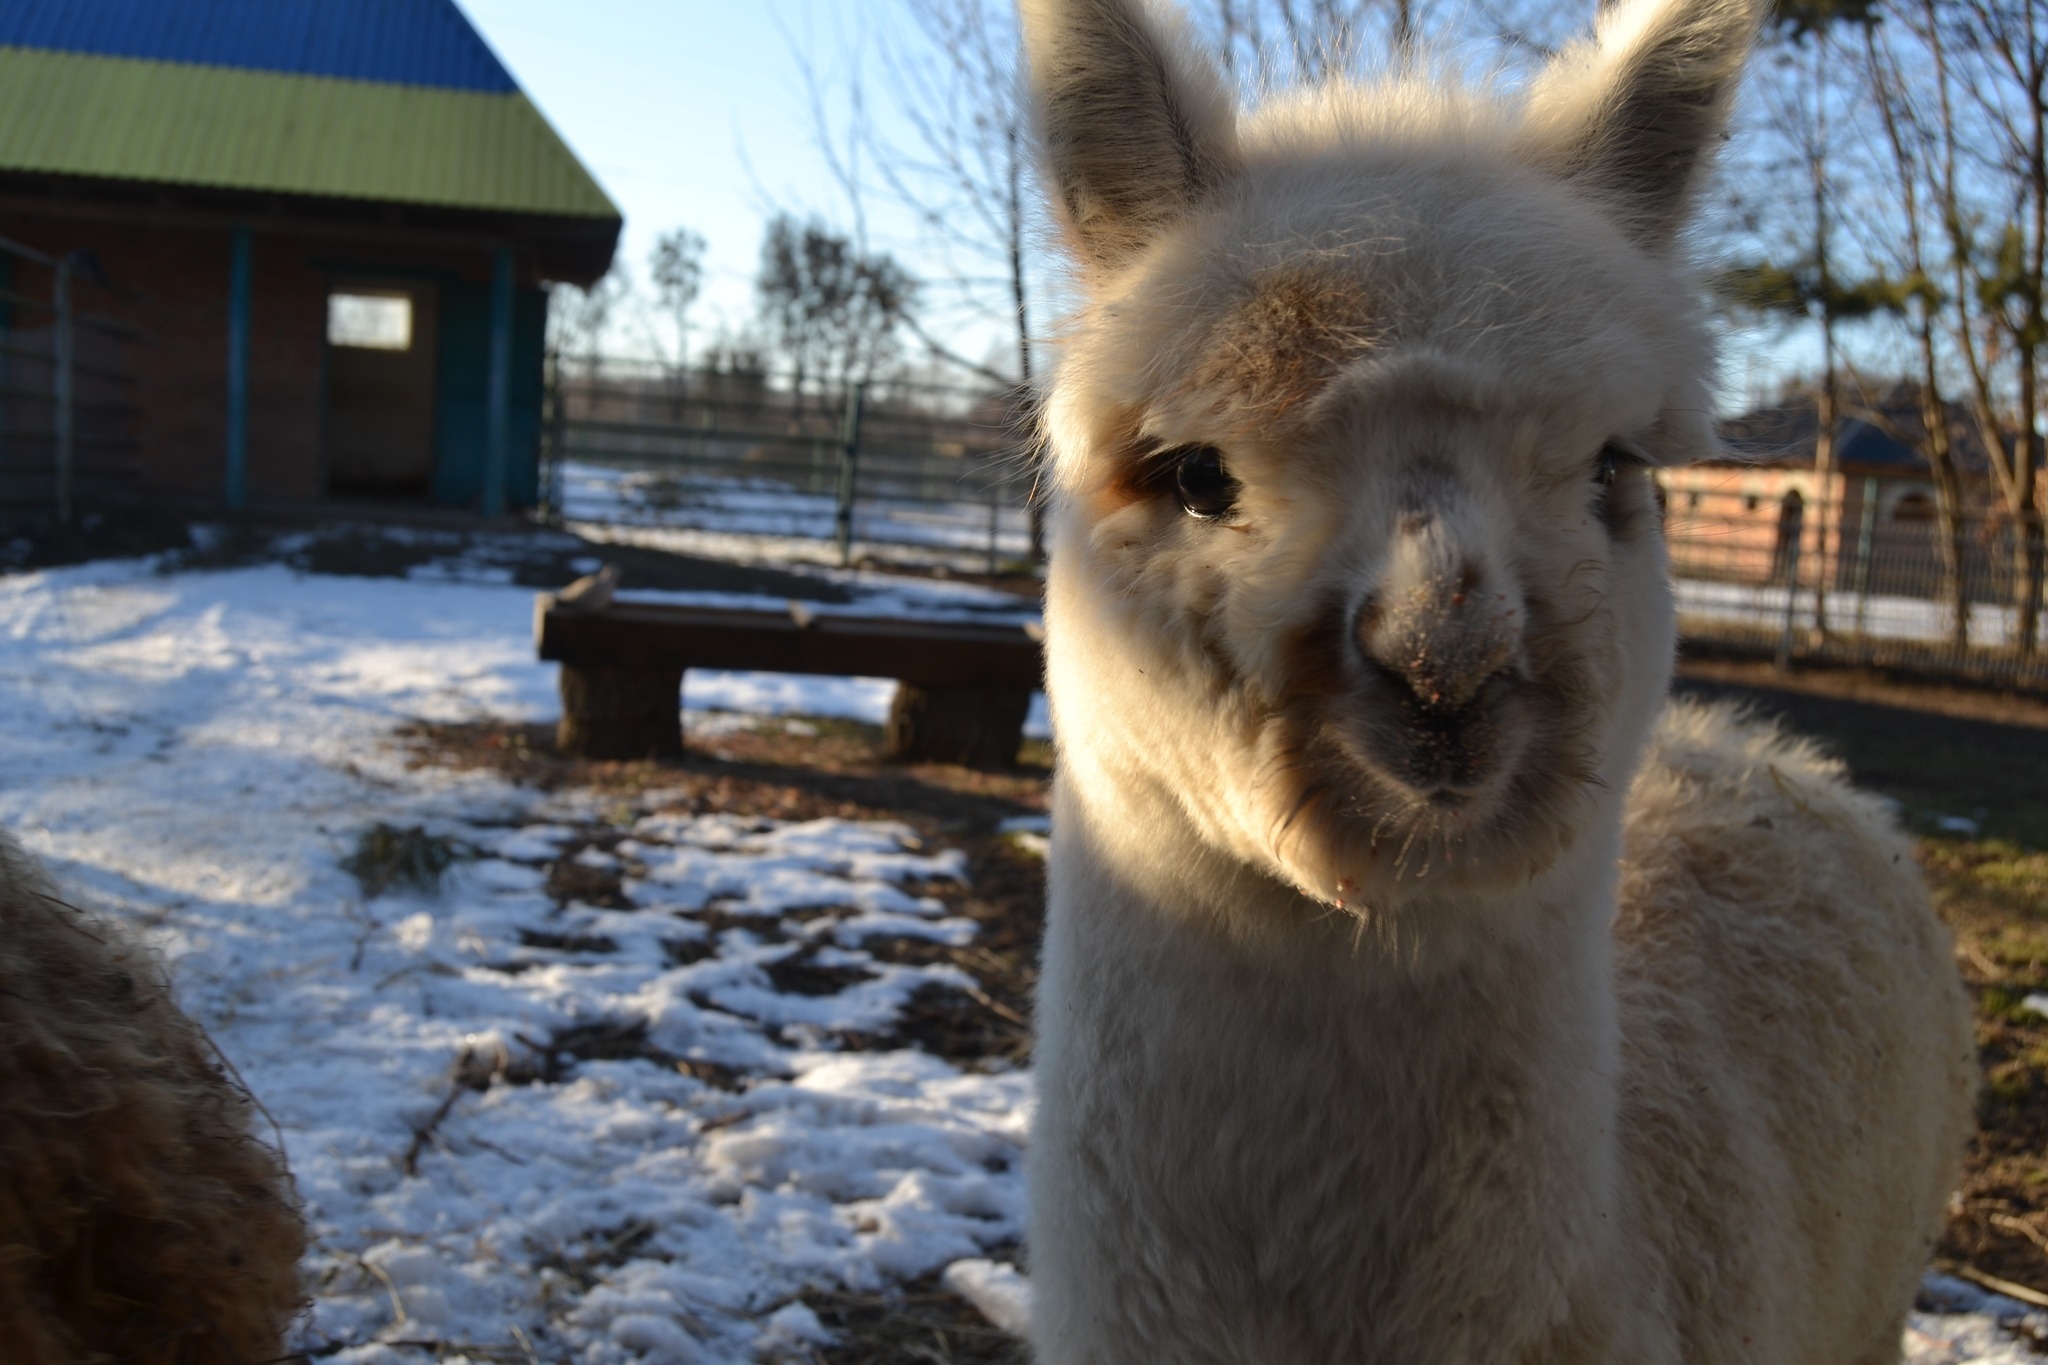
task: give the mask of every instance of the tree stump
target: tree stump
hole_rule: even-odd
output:
[[[1006,767],[1015,764],[1031,694],[1028,689],[1001,686],[921,687],[905,682],[898,685],[887,724],[887,751],[890,757],[916,761],[948,762],[977,767]]]
[[[620,760],[681,757],[683,750],[680,715],[683,666],[660,663],[638,663],[631,666],[563,664],[559,675],[563,712],[557,735],[557,748],[564,754],[591,759]]]

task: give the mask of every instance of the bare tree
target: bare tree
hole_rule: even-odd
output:
[[[1938,316],[1944,301],[1935,280],[1925,213],[1932,197],[1934,140],[1928,135],[1901,52],[1898,25],[1886,29],[1875,23],[1864,25],[1864,75],[1880,117],[1884,146],[1891,154],[1891,185],[1899,200],[1901,232],[1893,234],[1892,288],[1886,304],[1908,330],[1917,364],[1917,396],[1926,457],[1936,489],[1937,545],[1952,646],[1960,651],[1969,647],[1970,595],[1967,574],[1964,483],[1957,462],[1937,335]]]
[[[673,331],[674,341],[672,368],[679,372],[687,366],[689,355],[689,314],[701,292],[706,242],[702,235],[687,228],[677,228],[658,236],[649,258],[650,278],[655,288],[656,302]],[[667,347],[656,337],[657,347],[666,353]]]
[[[814,222],[802,224],[786,213],[770,220],[765,234],[757,290],[762,319],[771,341],[791,365],[798,405],[802,404],[807,379],[842,385],[867,381],[900,358],[899,330],[911,312],[917,292],[917,282],[891,256],[860,251],[851,239]]]
[[[622,262],[615,262],[607,273],[587,289],[571,285],[556,285],[550,293],[548,325],[550,347],[560,356],[581,362],[587,374],[595,374],[608,338],[633,290],[630,273]]]
[[[2018,650],[2031,656],[2039,646],[2043,558],[2039,473],[2043,454],[2040,367],[2048,326],[2044,302],[2044,252],[2048,252],[2048,29],[2048,20],[2030,0],[1922,0],[1912,18],[1931,61],[1936,148],[1933,211],[1949,241],[1948,332],[1967,378],[1985,452],[2014,533],[2011,561]]]

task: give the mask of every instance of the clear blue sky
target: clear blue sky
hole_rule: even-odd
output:
[[[686,225],[708,238],[706,289],[694,333],[707,338],[719,320],[738,326],[752,311],[751,287],[764,220],[777,207],[817,213],[844,229],[852,215],[814,142],[796,45],[823,71],[859,45],[858,25],[893,18],[894,6],[874,0],[457,0],[523,87],[619,205],[627,221],[620,256],[644,282],[647,256],[658,232]],[[877,245],[894,245],[892,230],[907,236],[907,228],[873,205]]]
[[[897,26],[882,37],[894,45],[909,41],[891,0],[457,0],[531,97],[621,207],[627,221],[619,257],[644,285],[648,253],[659,232],[688,226],[708,238],[706,288],[691,329],[696,344],[747,322],[753,314],[752,284],[764,221],[777,208],[818,215],[845,231],[853,213],[816,146],[799,53],[829,80],[842,75],[847,53],[876,50],[875,25]],[[1762,388],[1805,358],[1800,333],[1781,337],[1736,337],[1723,360],[1727,398],[1740,402],[1748,382]],[[872,243],[918,269],[917,233],[909,218],[872,195],[867,206]],[[957,348],[978,358],[1007,356],[1000,327],[950,339]],[[869,104],[887,137],[887,100]],[[629,330],[612,344],[638,349]],[[888,82],[870,79],[877,94]],[[1051,319],[1035,319],[1041,334]]]

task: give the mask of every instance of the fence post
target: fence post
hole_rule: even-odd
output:
[[[999,471],[992,468],[994,461],[984,457],[984,467],[987,472],[986,480],[989,496],[987,554],[987,572],[992,579],[999,573],[999,554],[998,545],[1003,488],[1004,481]]]
[[[75,516],[75,450],[73,294],[74,256],[67,255],[57,262],[54,273],[54,411],[57,515],[60,525],[71,526]]]
[[[543,392],[542,458],[539,483],[540,519],[545,525],[558,526],[563,522],[562,498],[563,474],[563,424],[560,353],[557,347],[550,345],[544,353]]]
[[[1873,548],[1876,505],[1879,498],[1878,479],[1874,476],[1865,476],[1858,540],[1858,556],[1855,579],[1857,596],[1855,627],[1861,653],[1867,659],[1870,653],[1867,624],[1868,589]]]
[[[247,226],[236,226],[231,237],[228,332],[226,438],[223,502],[230,511],[246,508],[248,498],[248,416],[250,377],[251,319],[253,294],[251,233]]]
[[[1794,636],[1796,610],[1799,594],[1799,571],[1803,536],[1795,535],[1790,538],[1786,588],[1786,598],[1781,635],[1775,658],[1775,667],[1781,671],[1789,668]]]
[[[514,265],[512,248],[501,244],[493,253],[489,309],[487,400],[485,419],[486,440],[480,508],[486,517],[497,518],[506,514],[508,489],[514,293]]]
[[[5,242],[0,239],[0,465],[4,465],[8,457],[8,432],[13,415],[7,391],[12,385],[11,362],[12,303],[7,296],[14,284],[13,269],[14,255]]]
[[[850,565],[851,555],[857,459],[859,453],[865,386],[865,382],[852,384],[848,389],[841,445],[836,517],[836,539],[841,567]]]

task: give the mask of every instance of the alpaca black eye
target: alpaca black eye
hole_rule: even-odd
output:
[[[1222,453],[1212,446],[1192,445],[1171,453],[1176,494],[1180,505],[1189,515],[1204,520],[1217,518],[1231,511],[1241,488],[1225,467]]]
[[[1604,489],[1613,487],[1624,469],[1640,466],[1644,463],[1640,458],[1612,444],[1602,447],[1594,467],[1594,482]]]
[[[1627,472],[1644,468],[1648,462],[1618,445],[1610,443],[1602,448],[1593,464],[1593,482],[1595,486],[1595,509],[1611,539],[1633,539],[1638,532],[1641,498],[1622,485]]]

